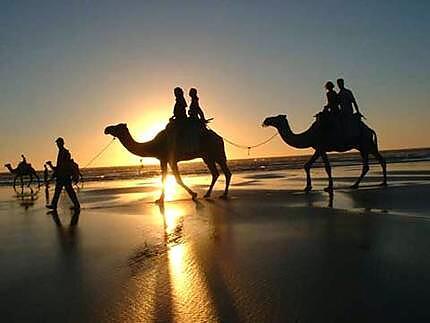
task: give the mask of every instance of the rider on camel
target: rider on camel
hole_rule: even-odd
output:
[[[207,122],[206,121],[203,111],[200,106],[199,103],[199,98],[197,94],[197,89],[193,88],[192,87],[189,91],[189,96],[191,97],[191,101],[188,113],[189,114],[189,118],[193,120],[198,120],[202,122],[203,123]]]

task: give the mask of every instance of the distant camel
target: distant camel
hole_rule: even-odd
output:
[[[326,171],[328,175],[328,186],[325,190],[333,190],[333,184],[330,163],[326,152],[345,152],[356,148],[361,154],[363,166],[361,175],[350,188],[358,188],[362,179],[369,170],[368,161],[368,157],[369,153],[374,155],[381,165],[383,173],[383,179],[382,186],[387,186],[386,165],[385,159],[381,155],[378,150],[376,133],[360,120],[360,134],[355,140],[348,144],[337,142],[337,138],[342,138],[341,134],[336,133],[328,134],[321,127],[319,121],[315,121],[309,129],[299,134],[294,134],[289,125],[286,115],[277,115],[279,116],[269,117],[264,120],[263,126],[272,126],[276,128],[284,141],[290,146],[301,149],[306,148],[313,148],[315,152],[308,162],[304,166],[307,178],[307,184],[305,188],[305,193],[312,190],[310,171],[313,163],[321,156],[324,162]]]
[[[25,186],[23,180],[24,176],[30,176],[30,180],[26,187],[30,187],[30,186],[33,181],[33,176],[37,179],[39,186],[40,184],[40,180],[35,170],[31,165],[31,164],[21,162],[18,165],[15,169],[13,168],[12,167],[10,163],[4,165],[13,175],[15,175],[13,183],[13,187],[15,188],[17,179],[19,178],[21,183],[21,187]]]
[[[164,202],[164,186],[167,173],[167,168],[169,163],[178,184],[182,186],[191,196],[194,200],[198,195],[182,182],[177,163],[180,161],[191,160],[197,158],[202,158],[212,175],[212,181],[208,190],[204,197],[210,197],[214,185],[219,175],[216,164],[220,166],[226,178],[226,183],[224,192],[219,198],[227,198],[229,186],[231,178],[231,173],[227,165],[227,161],[225,152],[223,139],[212,130],[208,130],[201,138],[199,148],[195,153],[178,152],[173,154],[174,158],[170,161],[168,157],[172,155],[169,151],[169,147],[166,129],[158,133],[153,140],[147,142],[141,143],[136,142],[132,137],[125,123],[106,127],[104,133],[118,138],[123,146],[131,153],[143,157],[156,157],[160,162],[162,177],[162,192],[160,197],[157,202]]]

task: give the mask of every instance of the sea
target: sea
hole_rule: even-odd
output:
[[[93,167],[81,169],[83,176],[83,181],[88,182],[118,180],[127,180],[141,178],[148,178],[160,175],[160,170],[158,165],[136,165],[134,166]],[[263,158],[256,158],[229,160],[229,167],[233,173],[241,172],[260,171],[271,171],[303,168],[304,163],[310,158],[310,155],[300,155],[296,156],[291,156]],[[418,148],[412,149],[386,150],[381,152],[388,164],[397,163],[405,163],[430,161],[430,148]],[[361,159],[359,153],[355,152],[351,153],[336,153],[328,154],[332,167],[347,166],[361,165]],[[194,162],[184,162],[180,164],[180,169],[182,175],[205,174],[210,173],[202,161],[196,161]],[[13,181],[13,177],[10,173],[4,172],[0,174],[0,185],[12,185]],[[322,161],[318,160],[314,165],[314,168],[323,167]],[[370,156],[369,163],[374,164],[378,162]],[[39,175],[43,178],[42,172],[38,171]]]

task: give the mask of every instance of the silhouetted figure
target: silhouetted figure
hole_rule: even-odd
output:
[[[56,179],[56,183],[54,195],[51,204],[46,206],[47,208],[51,209],[56,210],[59,198],[63,187],[67,190],[66,191],[74,205],[72,208],[76,210],[80,210],[80,205],[75,192],[72,185],[72,181],[73,169],[72,161],[70,153],[64,146],[64,139],[60,137],[61,138],[57,138],[56,143],[59,150],[57,158],[56,167],[52,166],[54,170],[54,175]]]
[[[353,111],[353,105],[358,115],[362,116],[359,110],[358,105],[352,92],[344,87],[344,81],[342,78],[338,78],[340,79],[337,79],[337,84],[339,88],[338,98],[340,107],[341,109],[341,113],[348,116],[352,116],[354,112]]]
[[[330,81],[328,81],[325,85],[325,87],[327,91],[326,95],[327,99],[327,104],[324,108],[324,111],[327,111],[336,116],[339,112],[339,100],[338,95],[334,90],[334,84]]]
[[[178,162],[184,160],[191,160],[197,158],[202,158],[212,174],[212,181],[205,197],[210,197],[213,188],[219,176],[217,168],[217,163],[225,175],[225,188],[221,198],[227,198],[231,177],[231,173],[228,167],[223,138],[211,130],[207,130],[206,136],[202,136],[198,151],[192,153],[184,152],[181,146],[172,155],[172,147],[169,142],[169,135],[167,129],[162,131],[156,135],[154,139],[144,144],[136,144],[129,131],[126,124],[120,124],[106,127],[104,133],[118,138],[123,146],[132,153],[138,156],[145,157],[154,157],[159,159],[161,168],[162,178],[162,194],[157,202],[162,203],[164,199],[164,187],[169,163],[177,182],[181,186],[195,199],[197,195],[182,181],[178,167]]]
[[[359,135],[347,143],[344,139],[344,134],[340,129],[334,128],[329,132],[333,135],[327,136],[326,134],[327,128],[323,128],[318,118],[307,130],[301,133],[293,133],[287,119],[286,115],[277,115],[279,116],[269,117],[264,120],[263,126],[271,126],[277,129],[285,143],[293,147],[301,149],[313,148],[315,152],[308,162],[304,166],[306,172],[307,184],[304,192],[312,190],[310,170],[313,164],[320,156],[323,160],[329,181],[327,189],[329,191],[333,189],[333,180],[331,174],[331,168],[327,153],[330,152],[345,152],[352,149],[357,149],[361,154],[363,166],[361,175],[352,186],[352,188],[357,188],[369,169],[368,162],[368,155],[371,154],[378,160],[382,168],[383,178],[382,186],[387,186],[386,162],[379,152],[376,132],[370,128],[362,121],[357,122],[360,128]]]
[[[168,143],[171,148],[169,151],[169,159],[171,160],[176,159],[174,155],[177,149],[178,143],[178,139],[181,135],[186,125],[187,117],[186,110],[187,104],[185,100],[183,89],[177,86],[174,90],[175,100],[176,100],[173,111],[173,116],[170,118],[169,123],[166,128],[168,135]]]
[[[138,175],[142,175],[144,170],[143,159],[140,159],[140,166],[138,171]]]
[[[197,89],[193,88],[192,87],[189,91],[189,95],[191,98],[191,102],[189,108],[188,115],[189,113],[189,118],[193,120],[198,120],[202,122],[203,123],[207,122],[206,121],[204,114],[199,104],[199,98],[197,94]]]
[[[24,176],[29,176],[29,182],[27,185],[29,188],[33,181],[34,176],[37,180],[39,186],[40,184],[40,179],[32,165],[28,163],[23,155],[20,156],[24,159],[18,164],[19,165],[15,168],[14,169],[10,163],[4,165],[14,176],[13,187],[16,188],[16,183],[17,179],[20,179],[21,187],[22,189],[24,185]]]
[[[26,158],[22,153],[21,157],[22,159],[21,163],[26,164],[27,164],[27,162]]]
[[[178,121],[183,121],[187,119],[186,109],[187,105],[186,101],[184,97],[184,93],[182,89],[179,87],[174,88],[174,93],[176,100],[174,107],[173,114],[173,120]]]
[[[49,172],[46,162],[44,165],[44,174],[43,172],[44,178],[44,183],[47,187],[49,183]]]

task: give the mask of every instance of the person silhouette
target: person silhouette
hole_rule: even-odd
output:
[[[43,172],[44,178],[44,184],[47,185],[49,184],[49,172],[46,162],[44,165],[44,174]]]
[[[206,121],[203,111],[200,106],[199,103],[199,98],[197,94],[197,89],[193,88],[192,87],[189,91],[189,95],[191,99],[191,101],[188,112],[189,118],[193,120],[198,120],[202,122],[203,123],[207,122]]]
[[[325,107],[324,106],[324,111],[327,111],[336,116],[339,112],[339,102],[338,95],[334,90],[334,86],[333,82],[329,81],[325,83],[325,89],[327,90],[326,95],[327,99],[327,103]]]
[[[354,112],[353,111],[353,105],[356,111],[356,112],[359,116],[363,116],[362,115],[359,110],[358,105],[353,94],[351,90],[345,88],[344,83],[344,79],[340,78],[338,79],[337,80],[337,84],[339,88],[338,97],[339,103],[341,110],[340,112],[344,115],[348,117],[352,116]]]
[[[186,109],[187,105],[182,88],[178,87],[174,88],[174,93],[176,100],[173,111],[173,117],[170,119],[181,122],[187,119]]]
[[[80,210],[80,204],[77,197],[72,185],[72,174],[71,155],[69,151],[64,147],[64,139],[60,137],[55,140],[57,145],[59,152],[58,150],[57,162],[55,167],[53,166],[54,170],[54,174],[56,178],[55,192],[50,205],[46,205],[47,209],[48,208],[56,211],[58,202],[61,192],[64,187],[69,197],[73,203],[73,207],[70,209]]]
[[[170,146],[169,153],[169,159],[173,160],[175,155],[178,144],[178,137],[180,137],[186,125],[187,117],[186,109],[187,105],[182,88],[176,87],[174,90],[175,99],[175,103],[173,111],[173,116],[169,119],[169,123],[166,128],[168,135],[168,145]]]

